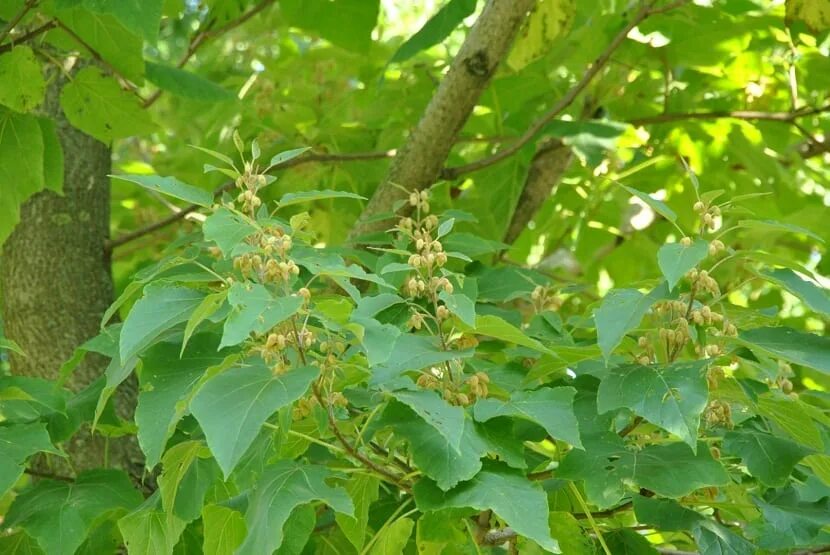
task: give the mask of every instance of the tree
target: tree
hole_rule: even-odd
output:
[[[446,0],[430,14],[419,4],[360,0],[172,1],[15,0],[0,6],[0,220],[3,351],[10,355],[0,377],[0,478],[3,552],[129,552],[542,553],[809,553],[827,550],[830,437],[826,394],[830,361],[826,206],[827,14],[823,2],[634,2]]]

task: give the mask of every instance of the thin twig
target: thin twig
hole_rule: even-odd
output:
[[[770,121],[791,124],[798,119],[830,111],[830,104],[819,107],[787,112],[771,112],[738,110],[734,111],[724,110],[701,112],[667,113],[631,119],[626,123],[637,126],[666,123],[684,120],[704,120],[730,118],[743,120]]]
[[[557,116],[563,112],[587,87],[609,60],[614,52],[624,41],[631,30],[653,14],[660,13],[686,3],[687,0],[682,0],[659,9],[652,6],[653,2],[646,3],[611,41],[578,82],[551,108],[531,125],[518,139],[508,146],[492,155],[471,163],[459,166],[444,168],[440,174],[443,179],[452,180],[461,175],[479,170],[497,163],[511,156],[517,152],[529,142],[547,125]]]
[[[394,158],[395,150],[384,151],[341,154],[311,153],[292,159],[280,165],[280,170],[289,168],[309,163],[330,163],[363,161]],[[189,214],[198,210],[201,206],[193,204],[183,208],[178,212],[146,226],[115,238],[107,242],[106,249],[112,250],[134,240],[156,231],[183,219]],[[227,182],[214,190],[214,198],[233,188],[234,182]]]
[[[0,54],[10,51],[17,45],[24,43],[42,34],[43,33],[52,29],[56,26],[55,20],[49,20],[44,24],[13,39],[7,44],[0,46]]]
[[[7,37],[18,23],[22,20],[25,15],[39,3],[39,0],[27,0],[18,13],[13,16],[0,32],[0,43],[7,38]]]

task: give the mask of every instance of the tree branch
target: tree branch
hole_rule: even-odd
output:
[[[653,2],[646,3],[611,41],[582,77],[557,103],[538,119],[512,144],[490,156],[471,163],[459,166],[445,168],[441,173],[441,178],[449,180],[457,178],[461,175],[479,170],[495,164],[511,156],[517,152],[529,142],[547,125],[557,116],[570,106],[580,93],[587,87],[609,60],[618,47],[622,44],[632,29],[654,14],[661,13],[684,4],[689,0],[681,0],[660,8],[653,7]]]
[[[263,0],[256,6],[239,17],[216,29],[211,29],[212,23],[208,24],[204,30],[198,32],[191,37],[187,50],[177,64],[177,68],[182,68],[192,57],[201,46],[208,40],[219,36],[241,25],[274,3],[274,0]],[[154,104],[164,92],[162,89],[158,89],[144,101],[143,107],[148,108]]]
[[[394,205],[405,196],[403,190],[421,190],[433,184],[440,176],[444,164],[460,131],[508,50],[530,10],[536,4],[535,0],[515,0],[511,1],[489,0],[467,36],[421,118],[400,150],[386,176],[379,186],[350,233],[350,239],[387,228],[388,221],[379,220],[377,216],[391,212]]]
[[[787,112],[772,112],[737,110],[733,111],[725,110],[702,112],[668,113],[631,119],[626,122],[632,125],[639,126],[666,123],[684,120],[704,120],[730,118],[743,120],[770,121],[792,124],[798,119],[811,116],[830,111],[830,104],[820,107]]]
[[[332,163],[374,160],[391,158],[395,156],[395,150],[373,152],[341,154],[317,153],[309,153],[282,164],[277,168],[281,170],[309,163]],[[107,243],[106,248],[110,251],[125,244],[156,231],[183,219],[189,214],[198,210],[201,206],[192,204],[183,208],[178,212],[170,215],[165,218],[141,228],[112,239]],[[234,182],[227,182],[213,191],[214,198],[233,188]]]
[[[0,31],[0,43],[7,38],[7,37],[18,23],[24,18],[26,14],[38,4],[40,0],[26,0],[26,1],[18,13],[16,13]]]
[[[17,45],[24,43],[54,28],[56,24],[54,20],[50,20],[42,25],[14,39],[7,44],[0,46],[0,54],[10,51]]]

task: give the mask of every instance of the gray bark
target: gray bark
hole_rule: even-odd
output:
[[[19,344],[27,356],[10,355],[13,374],[55,380],[62,363],[71,357],[76,347],[99,332],[102,315],[114,298],[109,256],[104,247],[109,235],[111,152],[110,147],[72,127],[66,119],[59,105],[60,89],[67,79],[58,72],[51,74],[51,82],[42,111],[43,115],[53,119],[63,151],[65,172],[62,195],[47,190],[35,194],[22,205],[19,223],[3,246],[0,256],[0,285],[5,335]],[[70,474],[83,469],[104,466],[105,456],[112,466],[119,466],[135,475],[135,448],[122,440],[107,441],[99,434],[92,436],[82,429],[65,447],[70,456],[69,462],[54,458],[49,461],[48,470],[57,474]],[[73,391],[80,391],[103,374],[108,361],[100,355],[89,355],[77,368],[66,385]],[[128,388],[115,399],[121,417],[130,418],[136,391]],[[45,462],[41,460],[37,469],[43,470]]]
[[[399,150],[385,179],[378,187],[350,234],[350,240],[365,234],[384,230],[389,227],[389,221],[373,219],[392,210],[395,203],[407,196],[395,184],[409,190],[420,190],[428,187],[436,181],[459,132],[508,50],[526,16],[537,0],[489,0],[472,28],[416,127],[412,131],[403,147]]]

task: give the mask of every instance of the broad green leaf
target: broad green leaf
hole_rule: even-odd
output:
[[[310,150],[310,147],[300,147],[302,148],[293,149],[279,153],[271,158],[269,165],[269,169],[275,167],[285,163],[297,157]]]
[[[624,189],[634,196],[638,197],[656,212],[671,222],[675,222],[677,218],[677,214],[663,202],[655,198],[648,194],[624,185],[619,185]]]
[[[37,118],[30,115],[18,114],[0,106],[0,192],[0,247],[19,221],[19,207],[26,199],[46,186],[44,174],[44,161],[45,151],[43,134]]]
[[[572,480],[582,480],[589,501],[601,508],[612,507],[623,498],[627,484],[643,487],[665,497],[680,498],[701,487],[726,485],[730,480],[721,463],[713,459],[707,446],[698,446],[696,455],[688,445],[678,442],[665,445],[650,445],[638,452],[630,451],[618,434],[611,432],[602,433],[583,437],[584,450],[572,450],[567,454],[557,470],[557,477]]]
[[[265,421],[280,408],[291,404],[305,394],[313,380],[317,377],[319,370],[313,367],[290,368],[284,375],[274,375],[261,358],[248,359],[246,365],[226,371],[210,379],[198,392],[191,402],[191,411],[202,427],[211,450],[227,478],[253,441]]]
[[[473,350],[457,351],[446,351],[442,349],[437,338],[419,335],[407,334],[402,334],[395,344],[394,351],[395,355],[385,362],[373,368],[369,385],[389,384],[406,371],[417,371],[427,367],[437,365],[450,360],[468,358],[473,355]]]
[[[399,63],[407,60],[423,50],[440,43],[449,36],[452,31],[467,17],[475,11],[477,0],[450,0],[434,15],[411,37],[400,46],[390,60],[390,63]]]
[[[344,485],[354,505],[354,516],[350,516],[340,513],[335,514],[336,521],[341,530],[359,553],[363,547],[365,542],[371,504],[379,499],[379,479],[373,476],[361,473],[353,476]]]
[[[190,203],[205,207],[211,206],[213,202],[213,195],[212,193],[185,183],[172,176],[165,177],[153,175],[112,175],[111,178],[132,182],[150,190],[159,192]]]
[[[271,553],[283,543],[284,535],[283,526],[293,510],[301,505],[315,501],[322,501],[336,512],[353,516],[354,506],[346,491],[341,488],[334,488],[326,484],[325,480],[330,476],[329,471],[324,467],[290,461],[280,461],[265,468],[250,496],[245,517],[248,530],[248,534],[243,544],[237,551],[237,555],[259,555],[265,553]]]
[[[628,332],[637,328],[645,314],[655,302],[664,298],[668,295],[668,288],[665,281],[646,295],[635,289],[614,289],[608,292],[604,298],[599,308],[595,310],[594,317],[597,331],[598,343],[606,360]]]
[[[30,456],[38,452],[46,452],[61,455],[60,451],[52,446],[45,424],[37,422],[32,423],[16,424],[0,426],[0,496],[4,496],[7,491],[12,487],[23,473],[25,463]]]
[[[379,532],[369,552],[369,555],[398,555],[404,552],[404,549],[414,528],[414,522],[411,518],[401,517]]]
[[[771,393],[760,396],[757,401],[757,408],[759,413],[771,420],[783,430],[794,440],[802,445],[812,449],[822,450],[824,445],[820,431],[804,404],[799,400]]]
[[[4,423],[31,422],[58,413],[65,412],[67,395],[65,391],[55,387],[55,383],[49,380],[38,378],[22,376],[0,376],[0,412]]]
[[[653,546],[646,537],[634,530],[622,528],[611,531],[603,536],[610,553],[614,554],[651,555],[658,555],[658,551]]]
[[[793,224],[768,220],[742,220],[738,222],[737,227],[753,230],[771,232],[780,232],[800,234],[804,235],[820,243],[824,243],[824,240],[818,235],[812,231],[803,227]]]
[[[638,522],[652,526],[662,531],[679,531],[691,529],[695,524],[704,519],[703,515],[685,507],[676,501],[669,499],[661,499],[636,495],[633,499],[633,507]]]
[[[79,71],[68,84],[63,87],[60,100],[64,113],[72,125],[105,143],[110,143],[115,139],[144,134],[152,132],[155,126],[135,96],[121,88],[114,79],[105,75],[99,70],[93,67],[86,67]]]
[[[693,534],[697,543],[699,551],[703,555],[756,555],[758,551],[757,547],[725,526],[712,521],[702,520],[697,523],[693,529]]]
[[[453,546],[462,545],[468,540],[468,534],[462,510],[454,509],[443,510],[445,511],[428,512],[421,514],[417,522],[416,539],[417,550],[420,555],[442,555],[445,550],[449,551]]]
[[[786,0],[786,17],[788,21],[799,20],[804,22],[809,28],[815,32],[819,32],[830,28],[830,5],[824,0]]]
[[[598,411],[602,413],[625,407],[654,424],[679,437],[692,448],[696,450],[700,416],[708,403],[708,387],[705,372],[709,362],[703,361],[679,362],[668,365],[627,365],[613,368],[600,384],[597,399]]]
[[[196,145],[188,145],[191,147],[207,154],[227,164],[230,169],[234,167],[233,159],[226,155],[222,153]]]
[[[540,0],[534,7],[518,36],[507,59],[508,63],[513,70],[519,71],[536,59],[544,55],[556,40],[568,33],[573,22],[576,11],[576,0]]]
[[[17,555],[44,555],[44,551],[42,551],[34,539],[21,530],[14,533],[8,533],[0,536],[0,553],[7,553]]]
[[[185,441],[174,446],[165,453],[162,462],[162,472],[158,479],[163,511],[167,516],[174,516],[186,522],[190,522],[199,518],[208,488],[212,486],[219,476],[219,470],[212,458],[209,449],[200,441]]]
[[[159,461],[166,443],[184,412],[183,402],[209,368],[222,363],[225,356],[217,353],[218,338],[211,335],[196,335],[188,348],[181,356],[176,344],[162,343],[155,345],[143,355],[143,365],[139,376],[140,388],[134,420],[138,428],[138,442],[146,457],[145,462],[147,468],[153,468]]]
[[[393,397],[413,410],[427,423],[442,435],[453,449],[459,451],[464,429],[465,413],[461,407],[450,405],[435,392],[421,389],[415,389],[390,392]]]
[[[305,504],[295,509],[288,518],[283,527],[284,542],[280,546],[275,552],[275,555],[301,555],[313,532],[317,521],[317,511],[313,505]]]
[[[421,511],[436,511],[449,508],[471,508],[477,510],[491,510],[520,535],[531,539],[546,549],[555,552],[559,551],[557,542],[551,537],[550,528],[547,521],[549,512],[548,501],[544,491],[538,483],[531,482],[521,473],[499,466],[494,466],[478,473],[472,480],[463,483],[445,493],[429,480],[423,479],[418,481],[413,488],[416,504]]]
[[[219,505],[210,504],[203,507],[202,512],[202,518],[204,530],[204,536],[203,549],[204,555],[232,555],[244,540],[246,533],[246,527],[244,518],[242,514],[232,509]]]
[[[549,353],[550,351],[538,341],[529,337],[519,329],[498,316],[492,315],[477,315],[475,327],[473,331],[478,334],[498,339],[510,343],[514,343],[544,353]]]
[[[72,555],[88,535],[92,527],[99,519],[128,511],[141,504],[141,495],[134,489],[127,476],[122,471],[100,469],[82,472],[73,483],[51,480],[43,480],[19,494],[6,515],[3,525],[23,528],[29,535],[35,538],[42,549],[48,554],[61,554]]]
[[[826,316],[830,316],[830,294],[824,289],[810,281],[804,280],[792,270],[784,268],[782,268],[761,272],[761,276],[779,285],[798,297],[811,309]]]
[[[280,208],[293,205],[327,199],[344,198],[362,200],[366,198],[351,192],[328,190],[322,191],[308,191],[293,193],[287,193],[281,197],[278,203]]]
[[[437,487],[446,491],[461,482],[472,478],[482,468],[481,457],[486,454],[487,446],[484,439],[480,437],[473,423],[469,418],[465,418],[460,448],[452,447],[447,439],[428,424],[413,411],[401,403],[393,402],[386,407],[379,426],[389,426],[397,436],[407,441],[414,465],[435,482]]]
[[[138,363],[138,359],[135,355],[122,362],[120,356],[116,355],[110,361],[105,371],[105,383],[99,396],[92,423],[92,430],[95,430],[98,421],[106,408],[109,401],[119,385],[125,381],[135,369]]]
[[[572,514],[562,511],[552,511],[549,515],[548,523],[550,527],[552,535],[558,542],[562,553],[574,555],[595,555],[594,546],[593,542],[584,532],[579,522]]]
[[[573,400],[576,393],[575,389],[571,387],[559,387],[555,388],[543,388],[533,391],[521,391],[514,393],[508,401],[503,401],[493,398],[481,399],[476,402],[474,409],[475,419],[480,422],[484,422],[500,416],[507,416],[527,420],[542,426],[551,437],[564,441],[578,448],[582,448],[576,417],[573,410]]]
[[[0,336],[0,349],[12,351],[22,356],[26,356],[26,354],[23,350],[17,343],[10,339]]]
[[[657,256],[658,264],[668,283],[669,290],[672,290],[677,283],[681,280],[686,273],[696,266],[707,257],[709,244],[707,240],[697,239],[687,247],[680,242],[663,244],[658,251]]]
[[[205,320],[211,317],[224,303],[228,295],[228,290],[223,290],[219,292],[207,295],[199,305],[193,312],[187,322],[185,327],[180,354],[181,357],[185,350],[189,340],[196,328]]]
[[[0,55],[0,103],[19,112],[30,112],[43,101],[46,85],[42,69],[31,48],[24,45],[14,46],[10,52]]]
[[[748,430],[741,430],[727,433],[724,439],[723,448],[725,452],[739,456],[743,461],[751,475],[756,477],[764,484],[771,487],[783,486],[797,463],[812,451],[789,440],[761,432]]]
[[[60,9],[81,6],[85,9],[98,14],[110,14],[116,18],[119,23],[136,35],[143,36],[146,41],[152,44],[157,41],[164,0],[122,0],[112,1],[90,0],[55,0],[56,7]]]
[[[118,526],[129,554],[148,555],[172,555],[174,549],[186,526],[186,522],[171,514],[165,514],[161,509],[160,495],[157,491],[135,510],[118,520]]]
[[[830,375],[830,338],[810,333],[805,333],[786,327],[765,327],[742,331],[739,336],[739,341],[752,349],[756,349],[795,364],[806,366]]]
[[[830,486],[830,455],[814,455],[806,456],[803,462],[811,468],[816,476],[826,486]]]
[[[388,308],[406,302],[403,298],[398,295],[390,293],[382,293],[378,295],[362,297],[357,303],[352,314],[357,317],[367,318],[371,318]]]
[[[767,524],[774,537],[769,539],[762,537],[759,542],[763,547],[765,543],[771,548],[779,547],[778,549],[803,545],[812,545],[822,529],[830,523],[830,499],[824,498],[814,503],[799,502],[794,496],[785,494],[767,501],[756,498],[754,502],[758,505]]]
[[[207,102],[217,102],[231,100],[235,98],[234,94],[217,84],[196,74],[172,66],[146,61],[146,79],[161,89],[169,92],[174,95],[193,100]]]
[[[71,9],[56,10],[54,14],[61,22],[122,75],[137,85],[143,85],[144,79],[143,41],[137,33],[130,32],[117,18],[108,13],[91,11],[83,7],[76,7]],[[72,36],[58,31],[68,48],[79,49],[84,55],[88,55],[87,49]],[[92,110],[101,109],[95,100],[88,108]],[[136,100],[138,99],[125,91],[127,96]],[[96,0],[87,0],[91,3],[102,4]],[[80,71],[72,80],[85,71],[90,67]],[[115,5],[121,2],[106,2],[106,4]],[[120,89],[115,81],[111,80],[113,86]],[[143,0],[124,0],[128,2],[140,2]]]
[[[370,366],[374,366],[386,362],[393,353],[395,342],[401,334],[401,330],[397,327],[390,324],[383,324],[372,318],[367,318],[356,316],[352,316],[352,323],[358,325],[362,330],[362,335],[359,339],[362,346],[366,354],[367,360]]]
[[[233,282],[228,294],[228,301],[232,308],[230,314],[225,322],[222,339],[219,348],[236,345],[247,339],[252,332],[263,333],[295,314],[302,307],[303,298],[298,295],[285,297],[275,297],[261,284],[245,284],[238,282]]]
[[[316,33],[333,44],[352,51],[363,53],[368,51],[372,43],[371,34],[376,25],[379,11],[379,0],[284,0],[280,6],[281,10],[289,24]]]
[[[144,288],[144,295],[133,306],[122,327],[119,342],[120,359],[122,364],[140,353],[149,346],[165,331],[180,323],[187,321],[193,311],[198,307],[205,297],[204,293],[189,288],[153,283]]]
[[[438,298],[443,301],[447,308],[451,313],[455,315],[467,326],[474,328],[476,324],[476,320],[475,301],[469,297],[461,293],[450,294],[445,291],[441,291]]]
[[[202,227],[205,240],[215,242],[225,256],[229,256],[233,249],[245,239],[258,230],[250,220],[239,214],[223,207],[218,209],[214,213],[207,217]]]

